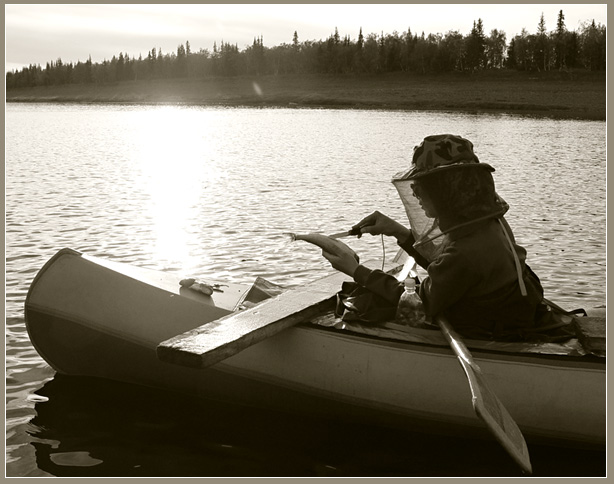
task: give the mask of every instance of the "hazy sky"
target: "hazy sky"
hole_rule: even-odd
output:
[[[555,29],[559,10],[563,10],[567,30],[575,30],[584,22],[593,20],[607,26],[607,4],[553,4],[382,4],[179,4],[85,4],[31,5],[21,4],[5,5],[5,29],[6,71],[33,64],[44,66],[46,62],[60,58],[65,62],[85,61],[91,54],[92,62],[100,62],[122,52],[135,57],[144,56],[153,48],[161,48],[164,54],[176,51],[178,45],[189,41],[192,50],[212,49],[214,41],[237,44],[241,50],[252,43],[255,37],[263,36],[264,45],[270,47],[291,42],[295,30],[300,40],[325,40],[337,27],[341,37],[348,35],[355,41],[362,26],[363,35],[411,31],[415,33],[443,33],[456,29],[465,36],[469,33],[475,20],[482,19],[486,35],[493,29],[504,30],[508,41],[525,27],[529,33],[535,33],[542,11],[548,32]]]

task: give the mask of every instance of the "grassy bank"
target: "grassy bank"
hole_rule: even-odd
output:
[[[254,78],[222,78],[133,81],[101,85],[73,85],[13,89],[6,92],[8,102],[130,103],[156,104],[161,103],[232,106],[275,106],[410,110],[428,110],[518,114],[566,119],[606,120],[606,73],[532,73],[498,72],[473,75],[418,76],[403,73],[377,76],[269,76]]]

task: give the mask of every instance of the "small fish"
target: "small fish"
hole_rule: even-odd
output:
[[[349,251],[358,262],[360,257],[348,246],[342,242],[326,235],[315,233],[300,234],[292,233],[287,233],[286,235],[290,236],[293,241],[300,240],[313,244],[319,247],[324,251],[332,254],[345,251]]]
[[[204,283],[197,283],[190,287],[190,289],[199,291],[206,295],[211,295],[213,292],[213,287],[208,284]]]

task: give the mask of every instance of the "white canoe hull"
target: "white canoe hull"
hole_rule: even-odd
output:
[[[64,250],[51,259],[34,280],[26,301],[26,322],[31,341],[44,359],[60,373],[102,378],[155,387],[199,397],[226,399],[248,404],[268,405],[300,411],[332,413],[341,416],[364,416],[392,424],[444,431],[459,427],[480,436],[484,426],[475,415],[467,382],[454,354],[445,346],[394,341],[325,328],[308,323],[289,328],[207,369],[195,369],[162,362],[156,356],[156,346],[163,340],[225,315],[246,288],[231,285],[219,301],[179,294],[179,277],[110,263]],[[472,349],[472,353],[488,382],[520,427],[528,441],[545,441],[567,445],[605,445],[606,425],[606,383],[605,358],[516,354]]]

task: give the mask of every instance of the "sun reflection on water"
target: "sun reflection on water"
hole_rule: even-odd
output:
[[[223,173],[210,143],[206,139],[208,122],[213,120],[201,112],[197,116],[190,116],[189,109],[171,106],[159,107],[141,113],[137,122],[135,135],[138,140],[135,155],[141,171],[140,179],[146,198],[142,212],[144,217],[148,219],[152,232],[152,257],[175,264],[186,270],[195,265],[191,248],[197,245],[199,234],[193,232],[195,218],[202,217],[198,202],[207,185],[219,179]]]

